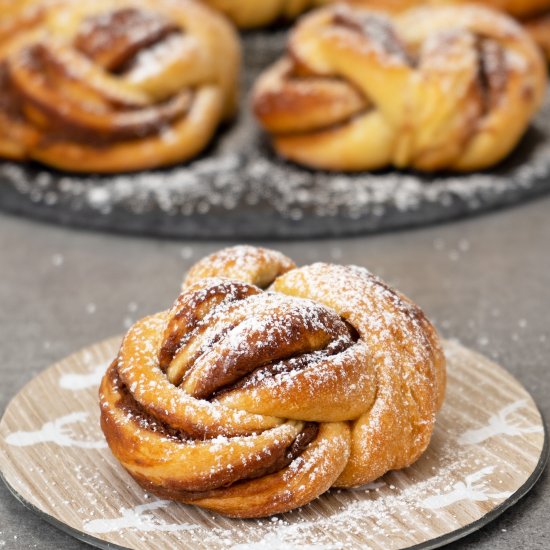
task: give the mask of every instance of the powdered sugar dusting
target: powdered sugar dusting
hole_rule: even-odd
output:
[[[100,394],[102,427],[113,454],[141,485],[157,494],[241,517],[259,517],[287,511],[308,503],[333,486],[352,486],[370,482],[390,470],[405,467],[422,454],[429,443],[442,394],[445,366],[434,330],[416,306],[363,268],[320,264],[292,269],[293,261],[270,250],[236,246],[211,255],[190,269],[190,277],[171,310],[138,321],[124,338],[118,357],[103,379]],[[248,282],[273,282],[266,292]],[[238,509],[226,503],[238,498]]]

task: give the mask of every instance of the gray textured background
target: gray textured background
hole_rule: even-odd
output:
[[[509,210],[443,226],[362,238],[272,244],[302,264],[320,260],[364,265],[407,293],[426,310],[446,337],[453,337],[499,361],[529,389],[545,414],[550,419],[550,198],[546,198]],[[127,325],[142,315],[167,307],[176,296],[182,275],[190,263],[227,243],[190,243],[113,236],[73,231],[5,216],[0,218],[0,410],[4,410],[10,398],[36,373],[61,358],[99,340],[124,331]],[[492,524],[451,547],[459,549],[520,548],[527,550],[549,548],[550,480],[547,472],[529,495]],[[88,548],[50,526],[19,504],[2,485],[0,489],[0,548],[39,548],[43,549]]]

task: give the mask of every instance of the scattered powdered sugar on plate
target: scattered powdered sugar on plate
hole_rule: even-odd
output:
[[[485,172],[461,175],[427,175],[389,170],[382,172],[351,175],[309,171],[276,158],[266,138],[257,127],[249,108],[249,98],[244,94],[238,121],[224,129],[206,154],[189,164],[161,170],[110,176],[85,176],[59,173],[40,166],[4,162],[0,164],[0,206],[5,209],[38,217],[83,226],[120,231],[176,236],[229,237],[300,237],[356,233],[436,222],[509,204],[550,190],[550,100],[546,104],[516,152],[503,164]],[[249,90],[259,72],[278,57],[285,43],[285,31],[249,33],[245,36],[246,71],[244,88]]]
[[[433,517],[435,521],[450,520],[444,512],[426,509],[422,503],[430,496],[451,491],[454,482],[464,469],[482,470],[494,467],[471,459],[476,455],[464,447],[459,447],[439,429],[433,438],[438,440],[437,453],[428,453],[424,460],[434,461],[434,475],[413,485],[406,479],[415,473],[403,477],[401,472],[390,473],[373,485],[353,490],[331,490],[322,497],[323,515],[317,510],[319,502],[279,516],[255,520],[230,520],[217,516],[212,516],[209,529],[202,524],[186,520],[188,507],[173,502],[160,500],[145,494],[138,494],[139,504],[132,508],[122,505],[115,515],[103,508],[99,493],[109,494],[110,507],[117,496],[107,480],[96,469],[74,464],[72,473],[78,480],[82,493],[77,500],[63,504],[78,507],[77,513],[83,518],[83,530],[91,535],[132,530],[142,533],[146,542],[148,532],[165,532],[172,542],[180,541],[192,546],[195,542],[199,546],[245,550],[268,550],[286,548],[326,550],[356,547],[358,535],[367,540],[372,539],[374,548],[379,537],[414,537],[415,533],[403,531],[402,521],[408,525],[414,522],[416,516]],[[109,463],[109,469],[121,470],[111,456],[104,456],[99,461]],[[243,524],[254,525],[257,537],[250,537],[250,531],[242,531]],[[335,545],[333,535],[337,530],[339,542]],[[365,521],[368,517],[369,531],[365,532]],[[74,483],[72,479],[67,481],[67,489]],[[136,488],[130,485],[127,490],[134,492]],[[115,475],[126,477],[121,471]]]
[[[450,537],[477,520],[488,521],[487,514],[503,504],[512,494],[525,488],[544,462],[541,456],[545,438],[539,413],[529,396],[504,370],[454,342],[445,342],[449,376],[447,396],[428,451],[410,468],[389,473],[373,483],[350,490],[332,489],[310,504],[288,513],[257,520],[230,519],[207,511],[165,500],[146,493],[131,479],[104,444],[81,446],[86,442],[103,442],[98,419],[97,384],[84,384],[74,392],[58,384],[62,376],[95,376],[94,368],[114,357],[120,344],[119,338],[97,345],[52,367],[31,381],[7,409],[0,426],[0,454],[3,474],[7,482],[23,501],[33,505],[48,518],[67,524],[88,542],[146,548],[175,547],[199,549],[278,550],[284,548],[334,550],[352,548],[404,548],[442,536]],[[26,414],[22,403],[33,403],[33,414]],[[225,437],[216,438],[216,445],[223,445]],[[521,316],[516,323],[525,325]]]

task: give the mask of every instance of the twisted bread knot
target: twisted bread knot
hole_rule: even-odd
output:
[[[34,159],[61,169],[76,171],[112,172],[144,169],[173,163],[191,158],[203,149],[211,139],[221,120],[231,115],[236,107],[237,81],[240,53],[237,36],[223,17],[200,5],[186,0],[120,0],[115,3],[109,0],[59,0],[40,2],[32,9],[22,11],[2,25],[0,32],[0,155],[16,159]]]
[[[445,364],[436,332],[417,307],[362,268],[320,264],[295,269],[290,259],[268,250],[239,247],[208,257],[191,270],[184,284],[184,289],[171,310],[137,322],[125,337],[118,356],[105,375],[100,390],[102,428],[114,455],[142,487],[159,495],[194,504],[232,516],[257,517],[283,512],[306,504],[332,486],[347,487],[372,481],[391,469],[407,467],[421,455],[429,443],[437,411],[442,403],[445,384]],[[242,277],[268,284],[268,276],[275,278],[267,292],[248,282],[220,278],[229,273],[235,278],[237,265],[247,265]]]
[[[225,14],[239,27],[244,28],[252,28],[265,26],[280,20],[292,20],[305,11],[316,4],[316,0],[264,0],[260,1],[256,0],[202,0]]]
[[[536,46],[521,27],[506,16],[482,7],[436,7],[420,8],[393,17],[344,6],[322,8],[305,17],[291,35],[287,55],[259,78],[254,94],[254,110],[260,122],[274,137],[275,148],[283,156],[302,164],[333,170],[366,170],[380,168],[390,164],[430,171],[440,169],[471,170],[485,168],[503,159],[518,142],[533,115],[543,101],[546,84],[545,64]]]

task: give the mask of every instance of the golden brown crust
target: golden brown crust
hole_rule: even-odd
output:
[[[515,147],[544,98],[546,87],[546,67],[538,49],[526,32],[509,17],[480,6],[418,8],[395,16],[339,5],[320,9],[304,17],[292,32],[285,57],[259,77],[253,95],[253,109],[259,121],[272,136],[275,149],[283,156],[300,164],[322,169],[350,171],[379,169],[391,165],[427,171],[447,169],[468,171],[486,168],[501,161]]]
[[[365,8],[394,12],[402,11],[421,5],[454,5],[478,3],[506,12],[521,19],[525,19],[542,14],[550,9],[550,0],[263,0],[259,2],[255,0],[200,0],[213,8],[222,12],[238,26],[242,28],[250,28],[266,26],[279,21],[291,21],[302,13],[311,8],[334,3],[345,3]],[[29,6],[44,2],[44,0],[0,0],[0,12],[6,17],[20,12]]]
[[[317,4],[318,0],[198,0],[219,11],[229,18],[238,27],[246,29],[268,26],[277,23],[291,21],[299,15]],[[44,2],[46,0],[0,0],[0,13],[7,16],[17,13],[28,7]],[[68,0],[76,3],[80,0]]]
[[[550,62],[550,0],[318,0],[318,6],[343,1],[348,4],[369,9],[386,11],[396,13],[423,5],[441,6],[450,5],[472,4],[476,3],[490,7],[494,9],[506,12],[520,20],[534,40],[541,48]]]
[[[223,249],[208,256],[191,267],[183,284],[184,288],[190,286],[196,282],[208,277],[222,277],[236,280],[251,284],[261,288],[266,288],[279,276],[296,267],[295,263],[291,259],[276,251],[259,247],[246,246],[242,245]]]
[[[527,20],[524,23],[525,28],[542,49],[545,54],[548,61],[550,61],[550,11]]]
[[[441,6],[468,4],[482,4],[491,8],[509,13],[514,16],[520,18],[526,18],[543,12],[550,9],[550,0],[318,0],[317,4],[325,4],[339,2],[365,8],[395,12],[404,11],[408,9],[422,5]]]
[[[389,470],[408,466],[422,454],[430,441],[436,414],[442,404],[445,390],[445,361],[436,332],[421,310],[412,302],[363,269],[325,264],[296,268],[292,261],[277,252],[249,247],[234,247],[209,256],[191,269],[181,294],[171,310],[136,322],[125,337],[118,355],[104,377],[100,389],[101,425],[113,454],[141,486],[152,493],[238,517],[257,517],[283,512],[306,504],[332,486],[348,487],[370,482]],[[264,292],[254,283],[273,284]]]
[[[207,145],[222,120],[232,115],[236,107],[240,50],[237,36],[224,18],[206,7],[187,0],[117,0],[116,4],[108,0],[41,0],[14,12],[0,24],[0,156],[22,160],[36,160],[60,169],[81,172],[114,172],[138,170],[171,164],[192,158]]]

